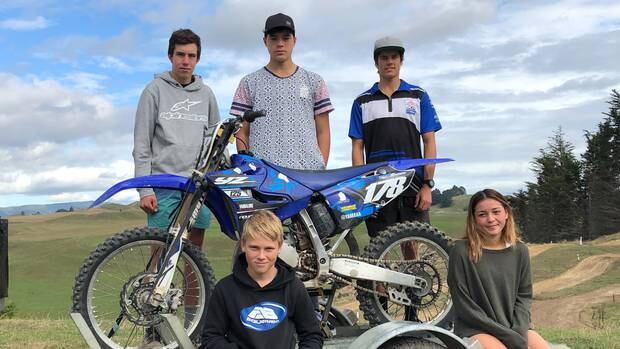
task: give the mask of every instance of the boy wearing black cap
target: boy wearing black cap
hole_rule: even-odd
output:
[[[351,113],[349,135],[352,140],[352,162],[353,166],[403,158],[436,158],[435,132],[442,128],[429,95],[425,90],[400,79],[400,69],[403,61],[405,49],[401,40],[394,37],[384,37],[376,41],[374,47],[374,60],[379,76],[379,82],[354,100]],[[415,173],[422,185],[418,192],[410,188],[386,206],[374,217],[369,218],[366,222],[369,235],[373,237],[388,226],[397,222],[414,221],[430,222],[428,211],[432,202],[431,191],[434,185],[434,165],[427,165],[422,172]],[[420,137],[424,146],[423,151],[420,145]]]
[[[267,18],[264,29],[263,42],[269,53],[269,63],[262,68],[244,77],[237,88],[230,111],[231,115],[238,116],[249,110],[266,110],[266,117],[258,119],[250,125],[246,123],[237,134],[237,151],[249,150],[256,156],[282,166],[298,169],[324,169],[329,158],[330,144],[329,113],[334,110],[329,97],[327,86],[321,76],[297,66],[292,59],[292,52],[296,43],[295,26],[292,18],[282,13],[278,13]]]

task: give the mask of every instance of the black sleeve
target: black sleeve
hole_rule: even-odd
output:
[[[226,336],[230,327],[230,322],[226,311],[225,298],[222,292],[222,285],[220,281],[216,286],[209,302],[205,324],[202,335],[202,344],[200,349],[238,349],[237,344],[230,342]]]
[[[511,328],[526,338],[527,338],[527,332],[530,327],[530,311],[532,295],[533,295],[531,274],[530,265],[529,252],[524,244],[520,244],[520,268],[519,283],[513,317],[513,323]]]
[[[295,308],[293,318],[299,342],[297,347],[300,349],[320,349],[323,345],[323,337],[320,328],[320,324],[315,314],[312,302],[302,282],[296,278],[292,285],[295,303]]]
[[[460,254],[455,245],[452,249],[449,258],[448,281],[449,289],[457,316],[470,328],[492,335],[505,344],[508,348],[515,349],[526,349],[528,348],[526,339],[514,330],[501,325],[486,315],[485,311],[471,298],[466,281],[470,264],[466,249],[462,249]]]

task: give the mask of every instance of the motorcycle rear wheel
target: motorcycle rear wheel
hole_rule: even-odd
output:
[[[154,328],[163,321],[160,314],[171,312],[163,309],[151,309],[139,303],[145,298],[140,296],[151,290],[156,269],[153,255],[157,256],[163,253],[172,237],[166,232],[151,228],[134,228],[112,236],[96,248],[85,260],[77,276],[73,291],[73,312],[81,313],[102,348],[118,349],[123,348],[139,348],[155,332]],[[178,261],[171,287],[182,292],[184,303],[174,312],[184,326],[186,332],[193,341],[198,342],[206,315],[206,307],[215,283],[214,274],[203,253],[188,241],[184,241],[182,252]],[[163,348],[170,349],[179,347],[176,342],[163,343]],[[122,313],[122,320],[117,322]],[[115,327],[114,335],[110,335]]]
[[[358,284],[366,289],[386,291],[392,288],[398,289],[407,294],[413,305],[409,306],[397,303],[373,293],[358,290],[357,297],[365,319],[369,322],[371,326],[376,326],[389,321],[404,320],[416,321],[449,329],[452,325],[452,303],[447,284],[448,258],[449,241],[443,233],[428,224],[408,221],[392,225],[370,240],[363,256],[373,259],[396,261],[405,259],[408,263],[386,262],[386,268],[423,277],[428,281],[428,288],[422,291],[373,281],[359,280]],[[414,257],[405,257],[401,246],[404,242],[415,249]]]

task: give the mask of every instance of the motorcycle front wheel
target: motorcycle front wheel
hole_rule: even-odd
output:
[[[188,241],[184,241],[183,247],[165,303],[171,305],[167,308],[150,306],[147,301],[154,287],[158,259],[163,255],[173,237],[160,229],[147,228],[134,228],[110,237],[86,258],[77,276],[73,291],[73,311],[81,314],[102,348],[138,348],[149,342],[156,341],[161,343],[163,348],[170,349],[179,347],[176,342],[165,343],[165,337],[159,333],[163,319],[160,315],[166,313],[175,314],[183,325],[187,334],[194,342],[198,341],[206,315],[206,306],[215,283],[213,271],[203,253]]]
[[[416,289],[387,283],[363,280],[357,281],[360,286],[384,294],[391,292],[401,297],[406,296],[410,302],[410,306],[375,293],[358,290],[357,297],[365,319],[373,326],[392,321],[401,320],[415,321],[427,324],[439,326],[449,329],[452,327],[452,303],[447,284],[448,258],[448,240],[443,233],[428,224],[408,221],[392,225],[371,239],[366,249],[364,256],[372,259],[379,260],[379,265],[391,270],[414,275],[425,279],[427,286],[423,289]]]

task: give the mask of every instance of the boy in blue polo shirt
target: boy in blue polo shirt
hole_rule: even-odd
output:
[[[403,158],[436,158],[435,132],[442,128],[428,93],[423,89],[400,79],[400,70],[404,57],[405,48],[401,40],[393,37],[384,37],[376,41],[374,47],[374,59],[380,80],[368,90],[357,97],[352,106],[349,135],[352,140],[352,162],[354,166],[377,162],[395,160]],[[421,187],[418,192],[411,188],[380,210],[376,217],[369,218],[366,222],[368,233],[372,237],[394,223],[405,221],[419,221],[430,223],[428,211],[432,202],[431,191],[434,185],[433,180],[435,165],[427,165],[422,172],[416,174]],[[422,150],[420,137],[424,146]]]

